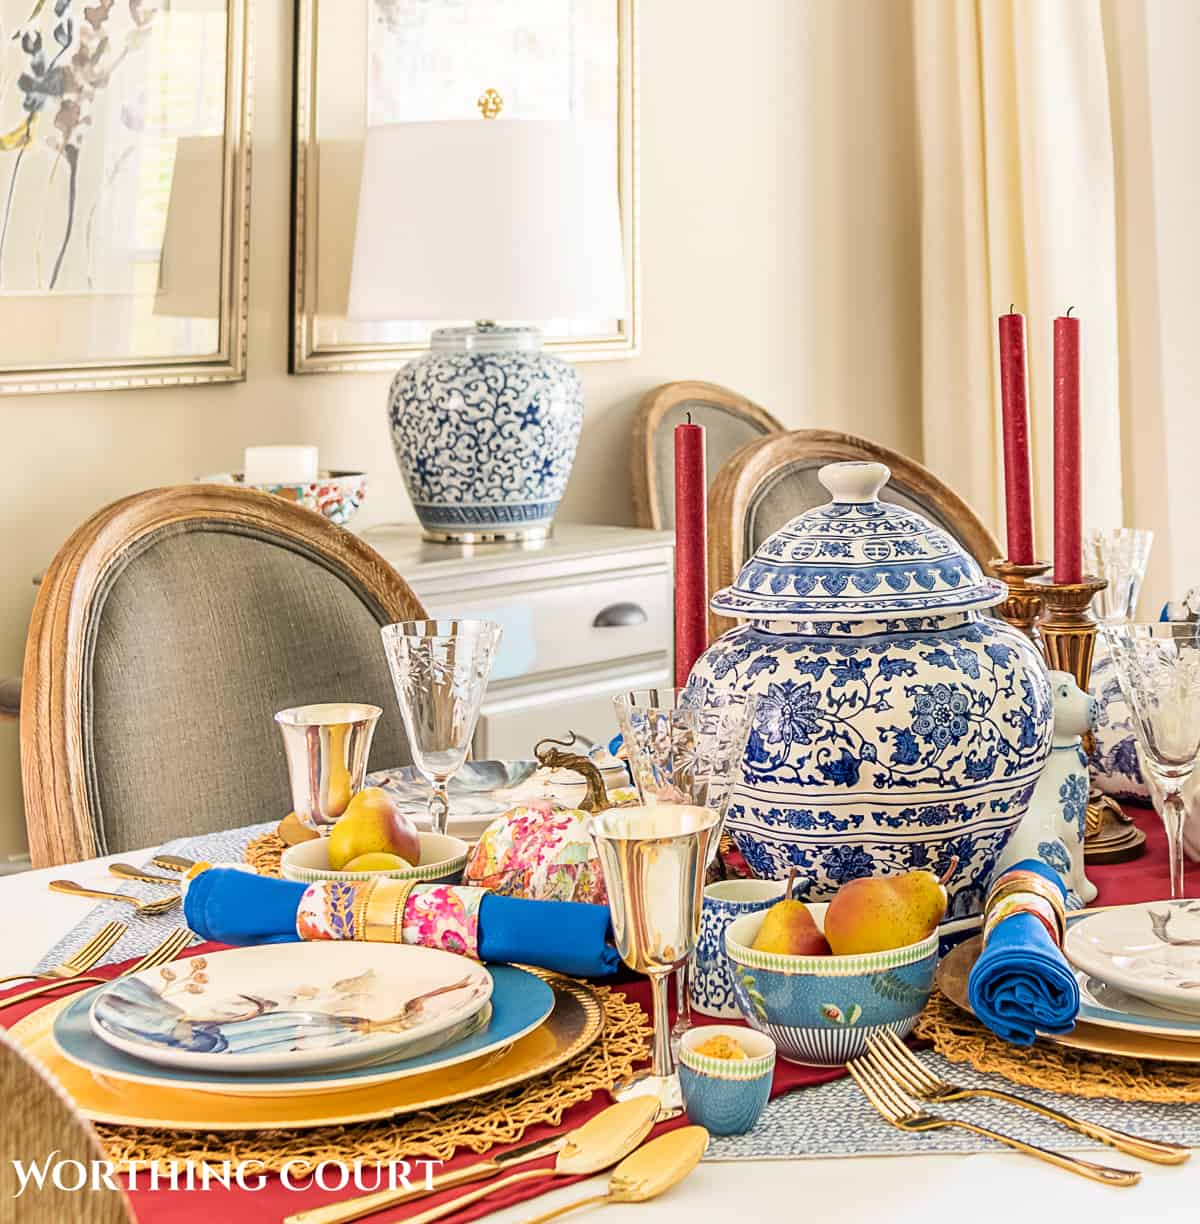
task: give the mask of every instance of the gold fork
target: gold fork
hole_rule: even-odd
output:
[[[50,882],[48,886],[50,890],[70,895],[83,896],[119,901],[131,904],[140,915],[149,916],[161,913],[179,904],[181,899],[179,894],[151,901],[144,901],[131,895],[116,893],[85,887],[71,881],[56,880]]]
[[[963,1120],[941,1117],[924,1112],[916,1101],[864,1057],[847,1063],[847,1069],[871,1104],[887,1122],[901,1130],[917,1133],[951,1127],[962,1129],[990,1139],[1059,1167],[1104,1184],[1116,1186],[1131,1186],[1141,1180],[1141,1172],[1110,1167],[1049,1150]]]
[[[964,1088],[938,1079],[894,1033],[885,1030],[882,1034],[868,1038],[868,1058],[884,1074],[889,1075],[911,1094],[923,1100],[938,1103],[977,1098],[988,1098],[1023,1107],[1063,1125],[1076,1132],[1102,1142],[1130,1155],[1155,1163],[1170,1165],[1179,1164],[1189,1159],[1192,1151],[1186,1146],[1139,1137],[1100,1124],[1077,1119],[1029,1099],[1003,1090],[988,1088]]]
[[[172,961],[185,950],[195,936],[188,928],[177,928],[153,950],[134,964],[111,979],[94,976],[79,976],[72,979],[46,983],[0,1001],[0,1009],[58,989],[64,986],[72,986],[85,983],[102,983],[131,975]]]
[[[117,943],[128,928],[126,924],[119,921],[111,921],[98,930],[85,944],[72,955],[59,964],[44,971],[10,975],[0,978],[0,985],[24,979],[58,979],[75,977],[93,967]]]

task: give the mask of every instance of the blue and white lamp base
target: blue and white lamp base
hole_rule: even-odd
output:
[[[430,352],[408,364],[395,375],[389,395],[389,419],[397,459],[426,539],[466,543],[514,540],[535,541],[547,536],[573,464],[583,418],[582,384],[576,369],[543,350],[540,330],[483,323],[468,327],[438,329],[433,333]]]

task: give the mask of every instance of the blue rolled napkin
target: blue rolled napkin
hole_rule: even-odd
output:
[[[620,960],[611,942],[611,921],[608,906],[567,902],[527,900],[486,893],[481,899],[478,914],[478,950],[481,961],[525,964],[580,977],[610,976],[617,971]],[[184,914],[188,927],[202,938],[236,945],[299,941],[296,912],[309,885],[256,875],[232,868],[213,867],[198,874],[188,883],[184,899]]]
[[[1005,1041],[1018,1046],[1031,1046],[1038,1032],[1061,1034],[1072,1031],[1080,1005],[1079,988],[1073,970],[1041,920],[1032,913],[1018,911],[996,924],[971,972],[968,987],[970,1005],[977,1018]],[[1037,860],[1023,860],[1008,870],[1034,872],[1051,882],[1065,900],[1065,890],[1057,874]]]

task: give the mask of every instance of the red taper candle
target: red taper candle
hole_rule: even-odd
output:
[[[678,425],[674,432],[675,481],[675,683],[679,687],[685,686],[692,667],[707,645],[707,543],[705,429],[692,423],[689,416],[688,423]]]
[[[1007,560],[1013,564],[1029,565],[1034,563],[1032,508],[1032,481],[1025,327],[1024,315],[1010,312],[999,317],[1000,370],[1004,456]]]
[[[1054,579],[1056,583],[1076,583],[1082,581],[1082,512],[1079,320],[1068,315],[1053,320],[1054,484]]]

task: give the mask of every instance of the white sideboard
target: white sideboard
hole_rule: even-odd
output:
[[[605,742],[617,731],[610,698],[624,689],[673,684],[673,534],[634,528],[556,524],[552,538],[542,544],[447,545],[423,541],[418,526],[388,525],[366,529],[361,536],[409,582],[432,617],[488,618],[502,623],[504,632],[472,748],[478,759],[528,759],[537,739],[573,730],[597,742]]]

